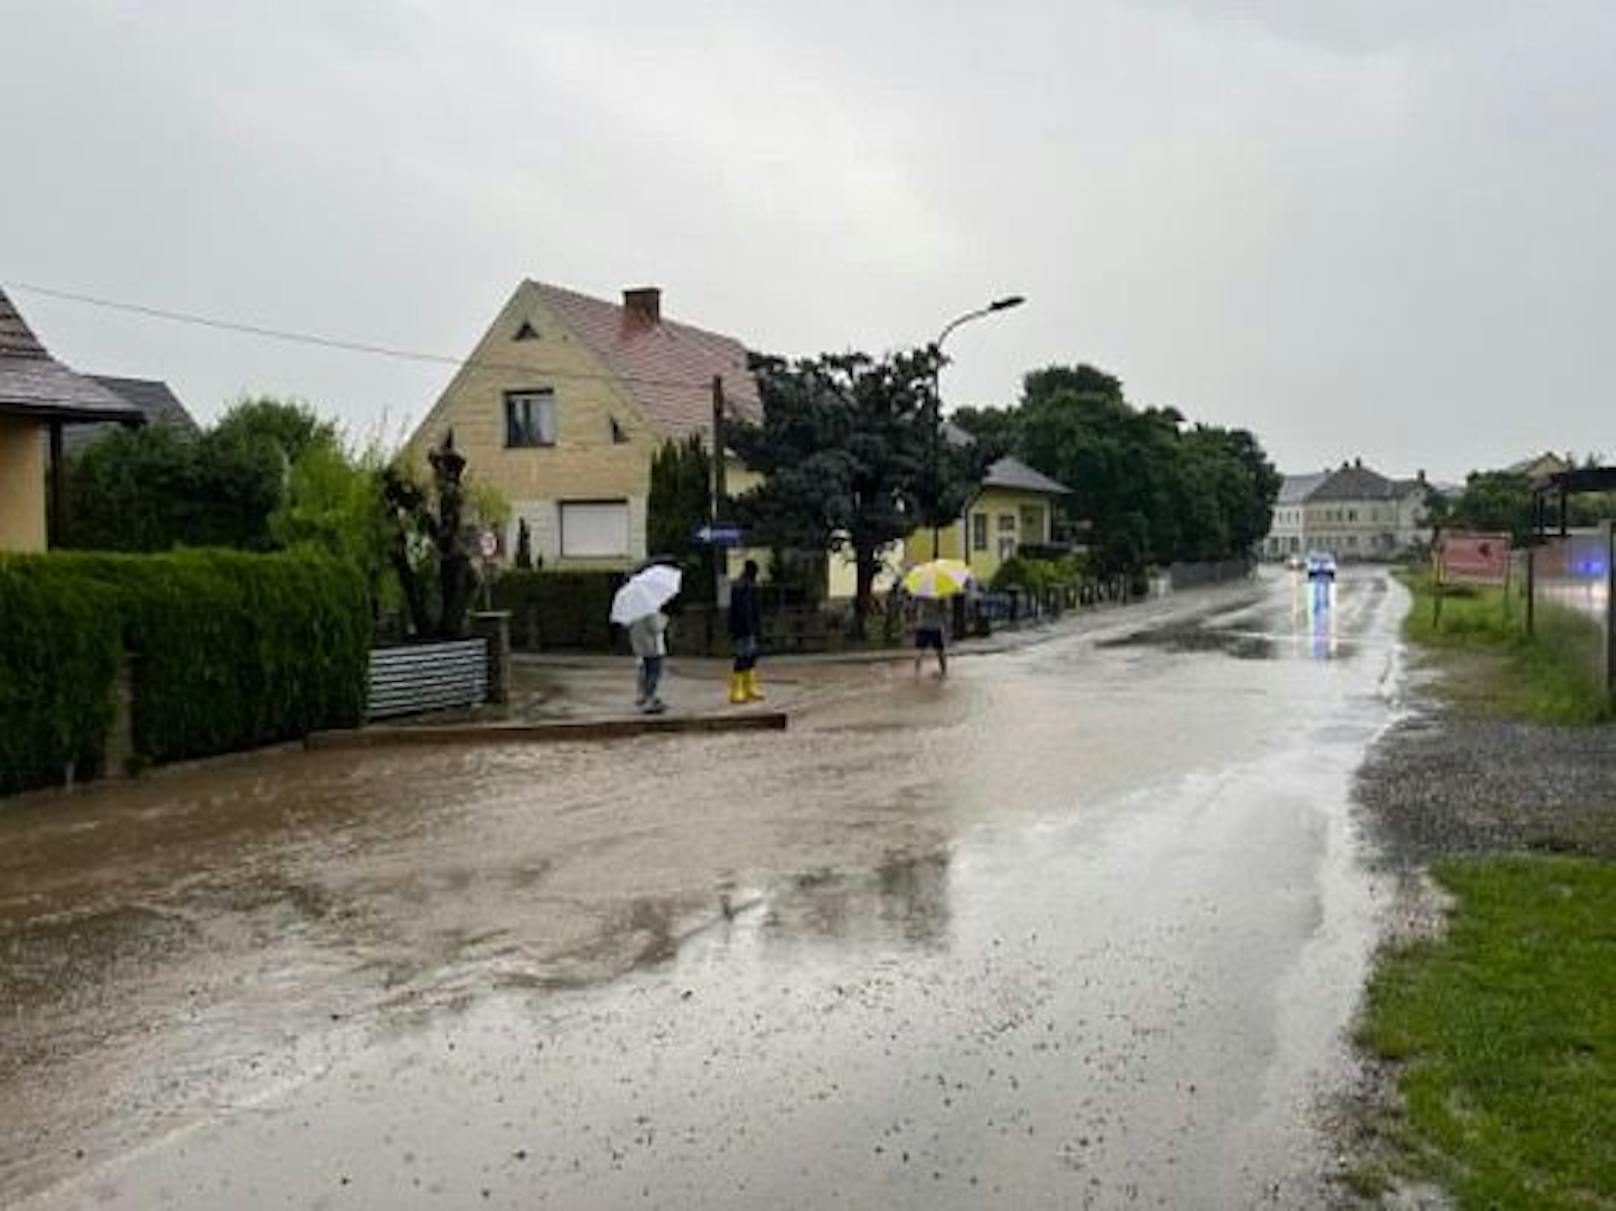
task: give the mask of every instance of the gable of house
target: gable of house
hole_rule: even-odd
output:
[[[723,377],[728,413],[750,419],[760,409],[744,346],[731,338],[661,318],[659,290],[628,291],[620,305],[529,279],[520,284],[407,444],[406,455],[418,466],[451,429],[473,478],[493,485],[513,506],[502,547],[514,552],[516,528],[524,521],[530,529],[534,552],[549,566],[620,566],[644,558],[651,460],[664,442],[711,432],[713,378]]]

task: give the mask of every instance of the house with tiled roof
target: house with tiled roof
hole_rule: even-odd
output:
[[[52,357],[4,292],[0,290],[0,551],[42,551],[60,522],[58,515],[62,500],[63,434],[68,427],[103,422],[141,424],[142,411],[91,378],[77,373]]]
[[[711,445],[715,378],[722,381],[726,417],[759,420],[761,406],[746,347],[739,340],[666,317],[659,288],[626,289],[615,303],[530,279],[520,284],[407,443],[405,456],[419,466],[450,431],[473,476],[497,488],[513,508],[499,545],[508,558],[515,551],[519,526],[527,523],[532,553],[547,568],[623,568],[645,559],[651,461],[665,442],[698,434]],[[1012,457],[992,465],[964,517],[940,533],[940,554],[969,560],[984,582],[1021,546],[1051,543],[1055,504],[1068,490]],[[826,593],[833,599],[852,595],[855,579],[851,559],[836,553],[826,559]],[[884,553],[888,566],[931,557],[929,530]],[[729,458],[727,491],[742,494],[757,478]],[[971,440],[951,428],[949,440]]]
[[[527,279],[519,285],[406,445],[406,455],[420,464],[450,429],[474,476],[496,487],[512,504],[512,515],[501,545],[514,552],[518,525],[529,526],[533,553],[548,567],[623,567],[646,557],[646,514],[652,458],[664,442],[712,432],[714,379],[722,379],[727,415],[752,420],[761,406],[741,341],[665,317],[659,288],[628,289],[616,303]]]
[[[1269,557],[1282,558],[1315,550],[1329,551],[1339,559],[1389,560],[1431,540],[1427,519],[1432,489],[1421,470],[1412,478],[1389,478],[1365,466],[1359,459],[1344,463],[1333,471],[1285,477],[1274,507],[1274,519],[1262,549]]]

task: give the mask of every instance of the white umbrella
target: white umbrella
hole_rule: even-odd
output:
[[[659,564],[646,568],[632,576],[615,594],[610,613],[610,622],[626,626],[638,619],[657,612],[680,591],[682,576],[681,569]]]

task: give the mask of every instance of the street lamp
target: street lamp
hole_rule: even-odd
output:
[[[995,300],[983,307],[960,315],[945,326],[930,347],[934,354],[931,451],[931,475],[933,492],[937,492],[940,461],[941,426],[940,372],[942,361],[942,347],[947,338],[954,330],[971,321],[1020,306],[1026,301],[1022,295],[1009,295]],[[932,559],[939,558],[940,524],[934,512]],[[969,563],[969,533],[962,533],[962,558]]]

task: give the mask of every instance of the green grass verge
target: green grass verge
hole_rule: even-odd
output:
[[[1600,686],[1594,671],[1599,644],[1597,625],[1590,620],[1566,610],[1540,606],[1535,618],[1535,633],[1529,637],[1524,630],[1524,604],[1516,594],[1506,606],[1501,588],[1444,588],[1439,621],[1435,612],[1433,587],[1427,575],[1405,575],[1400,577],[1414,595],[1414,605],[1403,624],[1406,638],[1440,657],[1474,653],[1488,658],[1451,680],[1445,689],[1459,704],[1489,713],[1547,723],[1578,724],[1604,723],[1616,718],[1616,706]]]
[[[1591,860],[1523,857],[1452,861],[1437,866],[1436,876],[1458,899],[1447,936],[1387,955],[1371,981],[1361,1042],[1398,1065],[1407,1114],[1394,1133],[1410,1176],[1436,1178],[1451,1189],[1463,1208],[1546,1211],[1616,1207],[1616,864]]]

